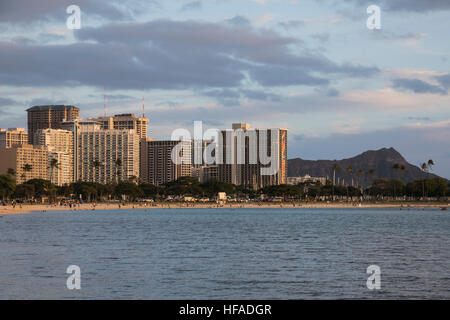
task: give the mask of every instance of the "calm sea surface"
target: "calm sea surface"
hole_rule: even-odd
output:
[[[450,212],[436,209],[417,210],[383,209],[153,209],[145,210],[52,212],[0,217],[0,299],[283,299],[408,299],[427,298],[450,299]],[[381,290],[371,292],[366,286],[368,265],[378,265],[381,269]],[[81,269],[81,290],[67,290],[66,285],[68,265],[78,265]]]

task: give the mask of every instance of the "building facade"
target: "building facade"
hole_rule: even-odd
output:
[[[16,184],[21,184],[32,179],[41,179],[48,180],[48,166],[49,162],[48,157],[48,151],[42,146],[35,146],[26,144],[19,146],[14,146],[10,148],[0,148],[0,174],[6,174],[10,168],[15,171]]]
[[[0,129],[0,148],[10,148],[14,146],[19,146],[24,144],[28,144],[28,134],[25,130],[24,128],[8,128],[7,130],[5,129]]]
[[[139,154],[139,144],[140,138],[134,130],[110,130],[96,129],[92,130],[81,127],[77,134],[77,168],[78,180],[92,182],[105,183],[116,183],[133,179],[137,180],[139,176],[140,163]]]
[[[316,183],[314,182],[319,182],[320,184],[325,185],[327,180],[327,177],[311,177],[310,175],[306,175],[302,177],[288,177],[287,180],[287,184],[294,185],[296,185],[300,183],[311,182]]]
[[[192,172],[192,141],[179,141],[167,140],[155,141],[148,139],[141,143],[141,148],[140,152],[141,156],[141,171],[140,169],[141,179],[143,182],[159,186],[163,184],[177,179],[184,176],[191,176]],[[180,147],[179,152],[180,161],[176,163],[172,161],[172,151],[176,146]]]
[[[74,141],[73,132],[71,131],[59,129],[39,129],[34,136],[34,144],[43,146],[48,150],[49,160],[49,177],[52,183],[59,185],[69,184],[75,181],[74,170]]]
[[[217,165],[209,165],[207,166],[198,167],[194,166],[192,168],[192,177],[197,178],[200,183],[205,183],[209,181],[218,181],[218,174],[219,170]]]
[[[224,182],[239,185],[243,185],[256,190],[271,185],[287,184],[287,129],[278,128],[264,129],[250,129],[249,124],[233,124],[232,130],[226,130],[220,131],[217,144],[216,152],[216,156],[218,167],[218,180]]]
[[[138,135],[141,139],[145,139],[147,136],[147,134],[149,119],[144,117],[138,117],[133,114],[118,114],[118,115],[102,117],[88,119],[99,123],[102,129],[107,130],[135,130]]]
[[[27,109],[28,119],[28,143],[31,144],[34,142],[34,135],[38,130],[51,128],[52,129],[61,129],[61,122],[73,120],[79,117],[79,108],[73,106],[67,105],[47,105],[45,106],[35,106]]]
[[[79,179],[78,165],[79,161],[79,150],[78,146],[79,138],[79,133],[85,131],[91,131],[100,130],[100,123],[93,121],[84,121],[79,118],[72,120],[68,121],[64,121],[61,125],[62,129],[69,131],[73,133],[73,143],[74,147],[73,152],[73,171],[74,181],[78,181]]]

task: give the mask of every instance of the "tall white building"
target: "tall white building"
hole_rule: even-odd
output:
[[[6,129],[0,129],[0,148],[10,148],[16,146],[20,146],[26,144],[28,144],[28,135],[24,128],[10,128]]]
[[[48,176],[52,183],[59,185],[69,184],[74,182],[74,145],[73,132],[60,129],[40,129],[35,132],[33,137],[35,145],[40,145],[45,147],[48,152],[49,161],[48,170]]]
[[[127,180],[139,178],[139,145],[140,137],[134,129],[102,129],[102,125],[97,121],[92,120],[84,121],[80,119],[62,123],[62,127],[74,132],[75,156],[75,173],[77,181],[96,182],[104,184],[109,183],[116,183]]]
[[[87,119],[100,123],[101,129],[108,130],[125,130],[134,129],[141,139],[145,139],[147,136],[147,134],[149,119],[145,117],[139,117],[132,114],[119,114],[112,116],[107,116]]]

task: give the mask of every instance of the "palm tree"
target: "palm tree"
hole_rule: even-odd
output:
[[[375,175],[375,169],[371,168],[367,171],[367,173],[370,177],[371,179],[371,183],[373,183],[373,178]],[[370,187],[369,189],[369,197],[370,195]]]
[[[349,164],[346,168],[346,172],[351,176],[352,180],[352,185],[353,183],[353,169]],[[346,185],[347,195],[347,201],[349,196],[348,188],[348,184]]]
[[[393,172],[397,172],[400,171],[401,166],[399,166],[401,165],[397,163],[395,164],[394,164],[392,168],[393,168]],[[394,193],[393,191],[394,201],[396,197],[396,184],[394,180],[393,183],[393,189]],[[394,179],[396,175],[394,173]]]
[[[429,171],[432,171],[432,167],[434,166],[434,162],[431,158],[430,161],[429,159],[427,164]]]
[[[32,167],[29,163],[25,164],[22,168],[23,172],[24,170],[23,177],[26,183],[27,180],[28,182],[27,175],[28,177],[27,173],[32,171]]]
[[[340,170],[340,167],[336,162],[333,166],[333,175],[332,192],[332,198],[333,202],[335,198],[334,194],[334,190],[335,182],[336,172]]]
[[[122,159],[118,158],[115,162],[116,168],[117,184],[120,182],[121,169],[122,163]]]
[[[431,159],[429,159],[427,163],[423,163],[421,166],[422,171],[426,173],[429,173],[427,172],[432,171],[432,167],[434,166],[434,161]],[[424,179],[422,181],[422,187],[423,199],[425,196],[425,176]]]
[[[60,167],[57,159],[53,158],[52,158],[50,162],[50,167],[49,165],[50,171],[50,181],[53,182],[53,177],[54,169],[59,169]]]
[[[94,171],[92,175],[93,176],[92,178],[92,182],[96,181],[95,180],[95,176],[97,175],[98,169],[101,165],[100,161],[96,160],[93,163],[92,168],[93,166]]]
[[[129,177],[128,181],[133,183],[138,184],[139,180],[139,179],[138,177],[133,175],[134,176]]]
[[[363,169],[359,169],[357,172],[358,176],[358,185],[360,188],[360,178],[361,178],[363,177],[365,173]]]
[[[421,166],[422,171],[426,173],[427,173],[432,170],[432,166],[434,166],[434,162],[431,158],[427,163],[423,163]],[[424,179],[422,181],[422,185],[423,197],[425,197],[425,176]]]

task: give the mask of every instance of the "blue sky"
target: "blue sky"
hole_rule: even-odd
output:
[[[184,127],[192,130],[193,121],[203,121],[205,128],[225,128],[236,122],[249,122],[254,127],[285,127],[289,129],[289,156],[307,159],[340,159],[350,157],[369,149],[394,147],[411,163],[418,164],[431,158],[437,163],[433,171],[450,179],[450,43],[447,38],[450,27],[450,1],[394,0],[243,0],[157,1],[44,0],[38,1],[2,0],[0,4],[0,127],[26,127],[25,109],[35,104],[73,104],[81,108],[83,118],[103,115],[103,89],[106,85],[108,113],[141,112],[142,85],[145,89],[146,115],[150,117],[150,135],[155,138],[168,138],[174,129]],[[71,30],[66,27],[66,7],[76,3],[81,9],[81,30]],[[373,3],[381,8],[381,30],[368,30],[366,8]]]

